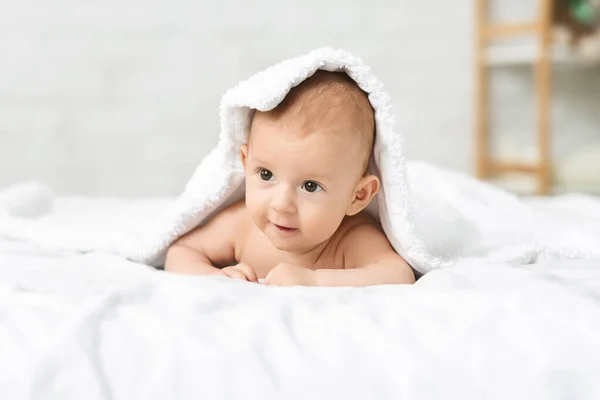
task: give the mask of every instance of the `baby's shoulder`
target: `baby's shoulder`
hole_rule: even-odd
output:
[[[244,216],[247,212],[246,204],[244,199],[241,199],[223,208],[219,213],[224,214],[234,215],[239,217],[240,216]]]
[[[216,224],[239,228],[243,227],[249,218],[247,209],[244,200],[240,200],[227,206],[216,213],[213,217],[211,222]]]
[[[375,219],[365,212],[364,211],[352,216],[345,217],[338,229],[340,239],[340,243],[344,243],[350,241],[358,240],[374,236],[377,237],[383,236],[385,239],[385,235],[379,223]]]
[[[363,212],[351,217],[345,218],[339,229],[339,237],[338,248],[341,252],[343,256],[345,268],[355,268],[375,261],[379,258],[386,255],[395,254],[380,224],[367,214]]]

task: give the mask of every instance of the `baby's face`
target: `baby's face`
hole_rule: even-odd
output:
[[[349,127],[331,126],[305,134],[298,132],[299,128],[281,121],[273,120],[257,114],[253,123],[248,146],[242,146],[242,158],[245,163],[246,189],[246,204],[255,224],[268,237],[275,247],[281,250],[295,252],[309,251],[327,240],[335,233],[353,201],[357,184],[362,176],[361,154],[358,142],[352,140],[340,130]]]

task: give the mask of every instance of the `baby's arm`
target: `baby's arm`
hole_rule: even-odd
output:
[[[383,232],[374,225],[368,223],[353,227],[343,238],[342,249],[345,261],[344,269],[320,269],[315,271],[315,283],[319,286],[366,286],[382,284],[411,284],[415,282],[415,278],[411,268],[402,257],[395,252]]]
[[[244,205],[242,201],[219,212],[205,225],[195,229],[177,240],[170,246],[167,252],[165,266],[165,271],[201,275],[206,275],[214,273],[219,270],[214,265],[224,266],[235,263],[235,247],[236,233],[243,229],[244,223]]]

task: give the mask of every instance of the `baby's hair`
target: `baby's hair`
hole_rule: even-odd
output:
[[[299,117],[303,128],[308,132],[315,126],[340,118],[349,118],[354,128],[351,134],[357,135],[363,155],[361,161],[364,174],[367,171],[375,137],[375,129],[374,112],[366,93],[359,88],[355,81],[344,72],[331,72],[319,70],[309,78],[290,90],[282,102],[273,110],[268,113],[276,119],[282,116]]]

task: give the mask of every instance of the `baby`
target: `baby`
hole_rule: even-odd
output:
[[[221,211],[206,224],[181,237],[168,248],[165,271],[204,275],[218,275],[253,282],[263,279],[266,285],[294,286],[366,286],[370,285],[414,283],[414,275],[407,263],[393,249],[379,225],[363,211],[379,190],[380,183],[377,177],[366,173],[374,140],[374,113],[366,94],[344,73],[317,71],[314,75],[295,87],[273,111],[254,113],[248,143],[241,146],[241,160],[245,170],[245,199]]]

